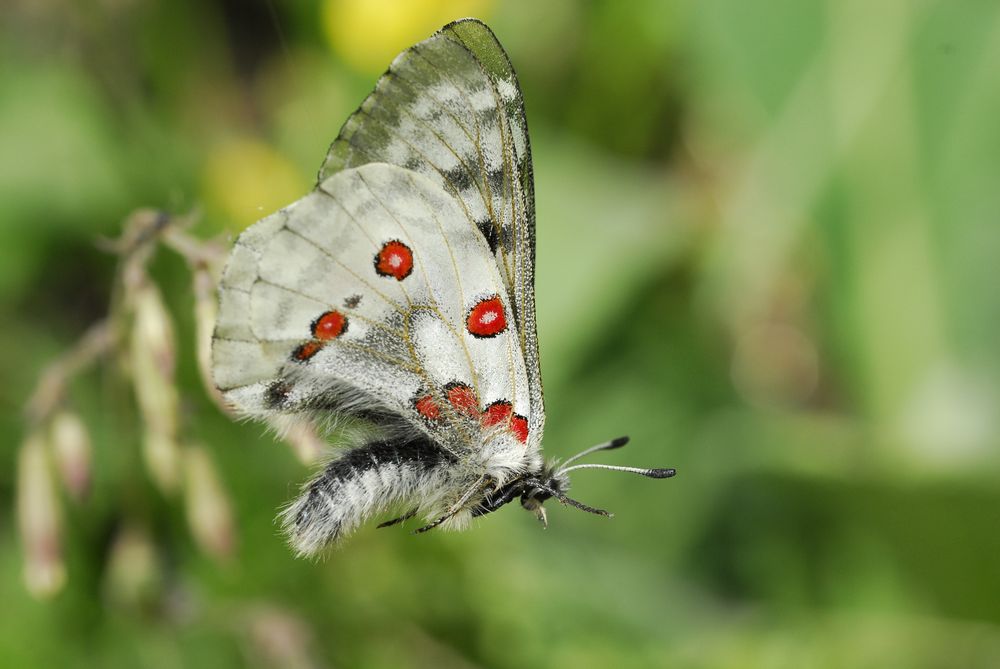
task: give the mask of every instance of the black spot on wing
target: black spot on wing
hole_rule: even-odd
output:
[[[490,169],[487,173],[487,182],[490,188],[491,192],[502,196],[505,192],[505,181],[506,183],[504,168],[501,166]]]
[[[487,219],[485,220],[476,222],[477,227],[485,239],[489,247],[491,253],[495,255],[500,241],[500,236],[497,229],[492,220]]]
[[[287,405],[289,396],[292,390],[292,386],[289,382],[282,379],[278,379],[270,384],[267,389],[264,396],[264,401],[267,408],[272,410],[284,408]]]
[[[472,176],[464,166],[460,165],[449,170],[445,170],[441,171],[442,177],[447,181],[460,193],[468,190],[474,187],[474,181]]]

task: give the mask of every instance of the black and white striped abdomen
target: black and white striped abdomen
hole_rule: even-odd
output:
[[[454,468],[455,458],[425,438],[406,441],[377,440],[349,450],[327,464],[321,474],[307,484],[298,498],[280,514],[282,525],[295,549],[301,554],[313,555],[327,545],[350,533],[373,515],[398,507],[420,507],[437,506],[442,491],[451,489],[446,484]]]

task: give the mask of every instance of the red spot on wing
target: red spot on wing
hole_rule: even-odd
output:
[[[409,276],[413,268],[413,256],[410,247],[397,240],[393,240],[385,243],[375,257],[374,263],[376,272],[382,276],[393,277],[400,282]]]
[[[302,344],[295,349],[292,354],[292,359],[302,362],[307,361],[317,354],[323,347],[323,343],[316,340],[312,340]]]
[[[528,436],[528,422],[525,417],[515,414],[511,421],[511,429],[519,441],[523,443],[526,443]]]
[[[528,435],[528,423],[526,418],[518,414],[514,414],[511,403],[505,400],[499,400],[489,405],[484,411],[482,415],[482,423],[484,427],[489,427],[497,425],[509,425],[510,429],[518,440],[522,443],[526,443]]]
[[[467,318],[467,330],[476,337],[493,337],[504,331],[507,327],[504,306],[499,296],[494,296],[479,301],[471,310]]]
[[[428,394],[417,398],[414,402],[415,409],[424,417],[431,420],[437,420],[440,416],[440,409],[432,396]]]
[[[479,419],[484,428],[499,426],[507,427],[520,443],[526,443],[529,431],[527,418],[513,412],[512,403],[506,400],[495,401],[481,411],[475,391],[465,383],[453,382],[445,386],[445,395],[449,403],[456,411]],[[429,420],[438,420],[441,416],[441,408],[430,393],[419,395],[412,401],[418,414]]]
[[[511,403],[505,400],[499,400],[489,405],[484,411],[482,417],[482,422],[484,427],[489,427],[501,424],[505,424],[510,421],[512,414],[512,407]]]
[[[348,320],[340,311],[333,310],[324,313],[313,322],[311,328],[313,336],[317,339],[323,341],[329,341],[341,335],[347,330]]]
[[[446,386],[447,399],[452,406],[460,412],[475,416],[479,416],[479,403],[474,391],[467,385],[460,383],[454,383]]]

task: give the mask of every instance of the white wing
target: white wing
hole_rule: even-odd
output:
[[[220,312],[213,345],[214,379],[226,398],[245,413],[264,417],[276,411],[329,410],[350,414],[402,418],[456,455],[478,446],[477,437],[484,423],[504,422],[524,441],[531,401],[528,375],[515,327],[508,289],[480,231],[469,225],[459,201],[417,172],[382,163],[374,163],[334,173],[309,195],[249,228],[238,238],[220,285]],[[527,442],[536,449],[540,435]]]
[[[545,420],[536,338],[534,291],[535,217],[531,158],[522,96],[515,72],[508,57],[489,27],[473,18],[450,23],[432,37],[399,54],[356,113],[351,116],[332,145],[320,173],[320,181],[340,170],[372,162],[386,162],[410,169],[428,178],[456,198],[462,218],[470,229],[478,231],[488,245],[512,303],[519,347],[526,363],[531,395],[530,423],[532,434],[540,435]]]

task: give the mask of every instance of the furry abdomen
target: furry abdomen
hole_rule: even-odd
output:
[[[307,484],[300,496],[279,516],[293,546],[299,554],[312,555],[351,532],[376,513],[408,505],[422,509],[439,507],[453,486],[450,482],[456,458],[425,438],[406,441],[377,440],[349,450],[327,464],[321,473]]]

